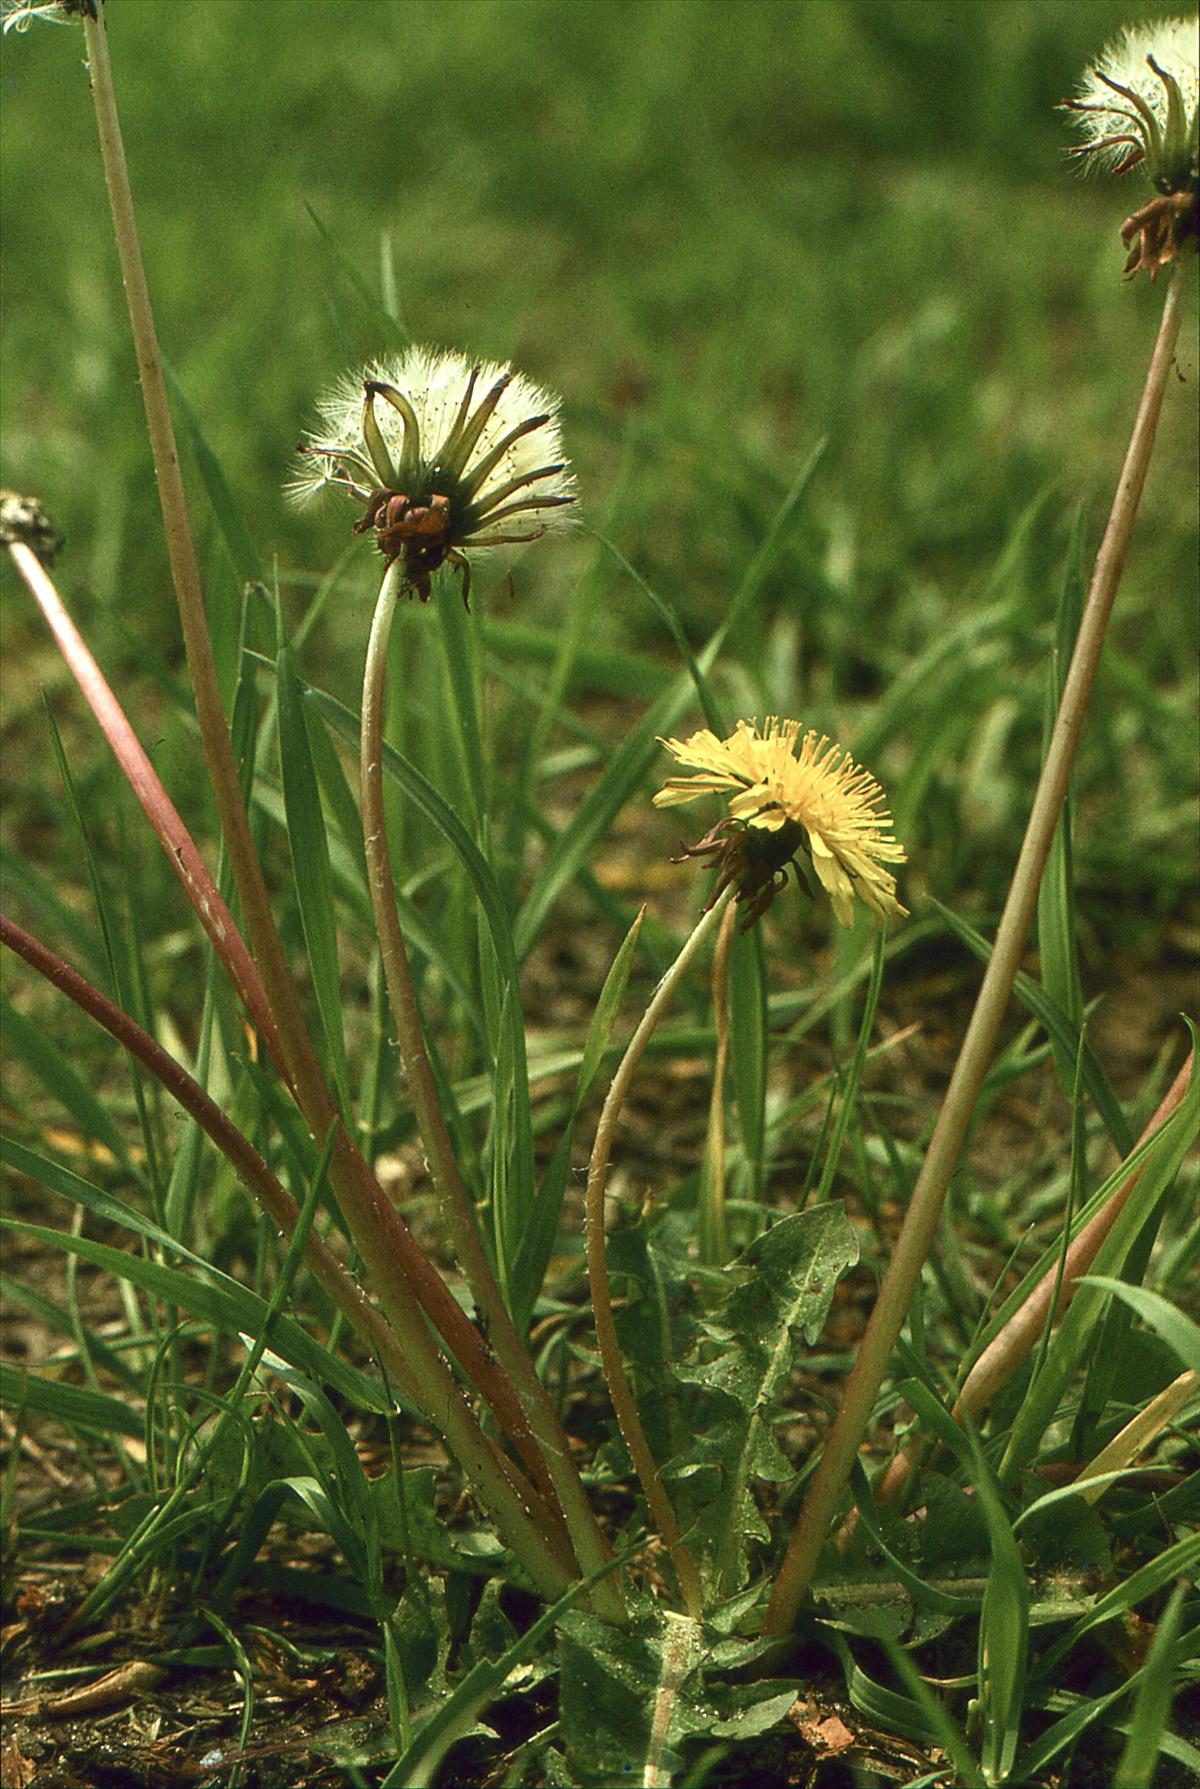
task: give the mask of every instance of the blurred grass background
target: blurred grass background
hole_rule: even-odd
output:
[[[561,393],[588,520],[606,532],[701,641],[720,617],[814,442],[828,436],[828,452],[721,674],[735,711],[791,711],[855,744],[863,718],[971,608],[1002,595],[1004,624],[979,644],[969,696],[933,681],[871,761],[892,792],[920,886],[988,914],[1004,890],[1039,753],[1042,691],[1067,538],[1080,503],[1095,551],[1153,338],[1162,289],[1121,283],[1120,219],[1145,196],[1137,178],[1084,180],[1065,163],[1070,127],[1054,107],[1115,29],[1162,9],[1122,0],[559,0],[111,0],[106,17],[161,344],[295,613],[348,540],[346,509],[288,509],[280,491],[315,394],[342,369],[387,347],[382,319],[336,264],[309,208],[414,339],[505,358]],[[106,667],[181,666],[177,630],[78,33],[44,27],[3,41],[3,481],[41,496],[68,535],[62,587]],[[1193,302],[1166,416],[1081,765],[1078,867],[1093,948],[1154,939],[1164,917],[1193,934],[1196,608]],[[66,678],[5,571],[10,838],[53,864],[58,802],[39,706]],[[663,625],[611,559],[600,558],[573,701],[653,687],[653,660],[672,661]],[[486,611],[555,631],[595,547],[585,534],[573,548],[521,558],[513,588],[481,586]],[[365,549],[309,652],[320,679],[353,700],[378,564]],[[192,734],[167,714],[155,743],[161,770],[184,802],[197,769]],[[193,478],[209,588],[237,583]],[[85,759],[100,749],[86,723],[66,722]]]

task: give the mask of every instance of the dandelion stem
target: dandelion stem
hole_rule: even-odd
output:
[[[17,570],[35,600],[69,668],[116,757],[122,771],[227,972],[250,1019],[282,1077],[288,1078],[287,1064],[260,973],[196,845],[158,777],[149,758],[94,657],[67,610],[55,583],[29,545],[14,540],[8,547]]]
[[[1096,560],[1076,642],[1013,878],[977,999],[899,1237],[773,1591],[763,1627],[767,1634],[789,1632],[828,1534],[939,1222],[945,1195],[993,1054],[1035,907],[1039,885],[1063,803],[1149,463],[1180,322],[1184,289],[1181,264],[1173,271],[1145,384],[1105,533]]]
[[[299,1208],[252,1146],[203,1089],[167,1052],[118,1006],[28,932],[0,912],[0,940],[101,1025],[151,1073],[200,1126],[231,1163],[242,1183],[286,1236],[291,1237],[299,1219]],[[479,1428],[449,1370],[434,1356],[439,1383],[433,1404],[444,1433],[454,1430],[482,1484],[481,1496],[492,1501],[497,1522],[506,1528],[515,1550],[547,1594],[561,1594],[570,1564],[554,1549],[547,1510],[509,1461]],[[337,1308],[381,1362],[394,1384],[427,1409],[430,1403],[428,1373],[416,1373],[401,1340],[317,1234],[310,1230],[303,1253],[311,1270]],[[544,1559],[549,1541],[552,1558]]]
[[[726,910],[734,891],[730,886],[702,916],[658,986],[623,1055],[612,1082],[598,1124],[588,1170],[586,1194],[586,1257],[594,1320],[602,1367],[618,1424],[656,1524],[672,1556],[688,1615],[699,1620],[702,1610],[702,1594],[697,1568],[680,1532],[672,1504],[662,1484],[659,1471],[638,1416],[634,1397],[622,1360],[613,1314],[605,1248],[604,1201],[608,1169],[616,1128],[638,1064],[651,1037],[693,961]]]
[[[382,769],[382,728],[388,649],[397,601],[405,586],[402,564],[397,560],[385,571],[373,618],[365,664],[361,727],[362,816],[369,889],[389,1000],[417,1127],[427,1153],[440,1208],[458,1263],[487,1326],[488,1339],[515,1387],[524,1417],[538,1445],[527,1458],[548,1501],[561,1509],[584,1575],[603,1568],[612,1557],[570,1457],[567,1439],[507,1309],[485,1253],[437,1093],[395,898],[394,876],[387,836]],[[595,1588],[597,1604],[611,1620],[623,1620],[623,1600],[615,1578],[605,1578]]]
[[[435,1381],[442,1368],[414,1301],[419,1301],[518,1446],[525,1422],[513,1388],[488,1354],[479,1335],[402,1222],[337,1117],[286,962],[240,792],[228,726],[219,690],[122,141],[103,17],[83,19],[102,158],[136,352],[168,551],[204,750],[222,832],[252,948],[269,997],[284,1056],[286,1074],[312,1134],[322,1139],[336,1123],[330,1176],[349,1227],[390,1321],[409,1349],[414,1374],[429,1363]],[[540,1585],[547,1585],[548,1546],[533,1524],[514,1526],[491,1505],[523,1563]],[[442,1430],[474,1483],[476,1463],[484,1458],[466,1430],[460,1432],[465,1454],[449,1429]],[[436,1422],[443,1402],[431,1380],[425,1397]],[[486,1461],[480,1491],[486,1496],[491,1467]],[[456,1408],[450,1418],[458,1430]]]
[[[289,1066],[273,1022],[272,1007],[256,966],[195,844],[176,811],[121,706],[70,617],[51,578],[27,544],[15,540],[8,545],[12,559],[37,602],[78,685],[87,700],[151,826],[245,1008],[286,1084],[293,1086]],[[407,1310],[414,1292],[456,1356],[519,1446],[528,1433],[512,1387],[483,1347],[482,1338],[420,1250],[339,1123],[330,1172],[351,1229],[386,1304],[401,1297]],[[327,1104],[326,1136],[334,1108]]]
[[[725,1086],[729,1041],[729,975],[737,908],[732,902],[725,908],[714,952],[711,979],[712,1004],[716,1034],[716,1046],[705,1153],[699,1197],[699,1239],[701,1259],[708,1265],[723,1266],[728,1257],[728,1244],[725,1197]]]

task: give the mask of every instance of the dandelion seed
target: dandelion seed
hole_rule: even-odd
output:
[[[319,404],[321,424],[301,441],[302,468],[288,491],[301,502],[328,487],[344,490],[364,507],[354,531],[372,530],[388,564],[401,559],[406,585],[423,601],[429,599],[431,573],[448,561],[462,573],[464,600],[469,596],[471,556],[537,539],[568,521],[564,513],[577,499],[575,480],[562,448],[556,399],[504,364],[471,362],[458,354],[413,347],[395,361],[371,363],[360,375],[344,378]]]
[[[905,861],[905,852],[892,836],[883,790],[840,746],[810,730],[802,736],[799,722],[770,718],[761,729],[743,720],[725,741],[706,729],[685,740],[659,741],[693,774],[671,777],[653,800],[659,808],[685,802],[707,793],[728,794],[728,815],[683,854],[701,859],[720,872],[709,905],[731,884],[746,907],[745,928],[758,918],[787,883],[787,867],[804,851],[843,925],[851,925],[856,894],[881,918],[905,912],[895,895],[896,879],[884,866]]]
[[[0,0],[0,25],[5,33],[11,31],[24,32],[37,22],[59,24],[69,23],[81,16],[96,17],[95,0]]]
[[[1197,196],[1200,191],[1200,19],[1175,18],[1126,29],[1085,73],[1078,94],[1063,105],[1074,114],[1083,140],[1071,152],[1087,166],[1105,167],[1121,175],[1142,165],[1157,195],[1125,220],[1121,234],[1131,251],[1126,269],[1130,274],[1145,266],[1152,277],[1178,257],[1186,241],[1195,242],[1200,231]]]

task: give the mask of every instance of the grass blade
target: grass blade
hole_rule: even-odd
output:
[[[278,699],[279,748],[287,826],[294,881],[318,1011],[343,1118],[350,1122],[352,1107],[342,1016],[341,983],[327,835],[292,649],[281,644],[276,662]]]
[[[331,265],[342,274],[366,309],[368,319],[381,333],[383,338],[393,349],[401,350],[409,346],[410,338],[401,321],[377,298],[331,231],[310,203],[306,199],[305,209],[320,238]]]
[[[197,1273],[187,1273],[118,1249],[43,1226],[0,1220],[64,1252],[74,1254],[216,1325],[224,1334],[263,1334],[269,1303],[206,1261],[135,1210],[65,1168],[8,1139],[0,1138],[0,1162],[107,1222],[178,1258]],[[284,1314],[268,1327],[271,1349],[313,1377],[331,1383],[370,1410],[389,1407],[380,1387],[371,1377],[339,1359]]]
[[[102,1144],[138,1185],[145,1187],[144,1176],[129,1155],[125,1143],[106,1106],[48,1036],[4,997],[0,1002],[0,1017],[6,1042],[52,1096],[63,1106],[78,1128],[81,1142],[93,1140]]]
[[[1110,1292],[1129,1306],[1174,1349],[1186,1369],[1200,1375],[1200,1327],[1183,1312],[1159,1294],[1149,1289],[1098,1274],[1082,1277],[1080,1284],[1099,1287]]]
[[[265,583],[263,565],[219,461],[208,443],[195,414],[170,366],[164,363],[164,371],[173,406],[181,420],[224,545],[239,579],[244,583]]]
[[[1051,1041],[1074,1064],[1078,1053],[1080,1064],[1080,1077],[1114,1146],[1123,1157],[1132,1147],[1133,1137],[1129,1124],[1105,1074],[1085,1038],[1081,1041],[1080,1030],[1047,991],[1025,972],[1018,972],[1014,985],[1015,994],[1043,1027]],[[931,896],[928,905],[941,915],[949,929],[985,964],[990,960],[991,946],[981,934]]]
[[[1038,891],[1037,928],[1041,981],[1047,995],[1078,1031],[1083,1023],[1083,1001],[1076,942],[1072,850],[1073,797],[1069,786]],[[1048,672],[1043,749],[1048,745],[1076,635],[1086,590],[1083,518],[1080,511],[1073,526],[1057,616],[1056,641]],[[1071,1098],[1075,1076],[1075,1060],[1055,1041],[1054,1052],[1060,1084]]]
[[[570,1166],[575,1127],[580,1107],[602,1065],[619,1012],[632,965],[644,915],[644,908],[637,916],[610,967],[588,1029],[569,1113],[555,1150],[535,1194],[512,1273],[512,1310],[518,1329],[525,1329],[542,1284],[556,1235]]]
[[[33,1410],[64,1424],[99,1434],[120,1434],[140,1441],[144,1437],[143,1419],[127,1400],[89,1389],[53,1380],[6,1362],[0,1362],[0,1405],[15,1413],[23,1409]]]
[[[1155,1634],[1143,1668],[1125,1746],[1113,1780],[1117,1784],[1151,1783],[1162,1748],[1162,1740],[1170,1715],[1173,1696],[1173,1662],[1171,1656],[1181,1623],[1183,1604],[1187,1586],[1180,1582],[1173,1592],[1157,1624]]]
[[[1016,1417],[1000,1473],[1006,1480],[1030,1459],[1060,1403],[1068,1381],[1082,1360],[1110,1295],[1104,1290],[1084,1285],[1076,1293],[1051,1342],[1036,1379],[1030,1385]],[[1179,1165],[1200,1128],[1200,1076],[1195,1078],[1176,1111],[1146,1144],[1142,1175],[1096,1256],[1094,1265],[1100,1276],[1120,1272],[1151,1213],[1172,1183]]]
[[[1009,1780],[1018,1745],[1029,1650],[1029,1592],[1024,1563],[992,1473],[972,1431],[973,1481],[988,1533],[991,1557],[980,1617],[977,1674],[978,1690],[983,1710],[983,1772],[988,1783],[999,1784]]]
[[[678,674],[666,692],[614,751],[606,767],[551,846],[514,923],[514,943],[519,959],[527,956],[557,898],[577,874],[622,807],[647,774],[657,753],[657,736],[669,732],[688,705],[694,688],[688,673]],[[721,640],[718,634],[698,657],[701,672],[707,671],[715,660]]]

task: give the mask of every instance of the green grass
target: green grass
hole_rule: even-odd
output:
[[[177,4],[166,31],[155,7],[127,6],[112,21],[127,136],[163,347],[268,564],[277,553],[290,615],[345,539],[340,510],[288,511],[279,490],[316,391],[386,339],[307,216],[310,206],[370,288],[386,262],[404,327],[416,338],[507,356],[562,391],[589,521],[605,529],[696,637],[718,621],[784,493],[819,437],[830,445],[810,502],[786,536],[727,672],[741,707],[794,709],[843,736],[928,645],[974,610],[1026,507],[1044,503],[1004,582],[1000,641],[979,644],[978,673],[955,729],[930,690],[938,763],[906,830],[939,893],[993,861],[1037,751],[1040,684],[1067,517],[1082,503],[1095,543],[1158,299],[1119,280],[1120,184],[1079,179],[1064,164],[1065,123],[1051,108],[1126,9],[1099,3],[1052,14],[1037,6],[844,5],[447,5]],[[4,422],[8,482],[41,493],[68,534],[82,619],[99,650],[121,654],[125,631],[169,661],[176,636],[89,110],[64,30],[6,39]],[[1079,784],[1088,815],[1077,864],[1084,897],[1111,910],[1113,881],[1133,880],[1122,925],[1136,935],[1138,905],[1176,899],[1190,871],[1173,796],[1195,757],[1189,699],[1198,644],[1186,506],[1195,449],[1185,402],[1170,407]],[[588,646],[670,649],[660,622],[610,562],[598,571]],[[368,571],[360,558],[317,635],[332,680],[349,691],[365,631]],[[559,628],[568,568],[526,557],[515,596],[484,592],[487,615]],[[929,717],[907,715],[875,768],[888,781],[925,748]],[[214,601],[234,576],[210,529]]]
[[[627,1637],[566,1606],[534,1628],[483,1525],[448,1526],[433,1471],[408,1463],[414,1427],[217,1154],[100,1035],[7,961],[11,1223],[62,1270],[4,1288],[55,1349],[54,1364],[5,1361],[4,1402],[22,1424],[71,1437],[92,1489],[31,1515],[11,1453],[0,1510],[13,1564],[66,1551],[109,1563],[86,1613],[119,1621],[136,1584],[157,1598],[168,1664],[233,1672],[251,1740],[258,1692],[248,1637],[295,1589],[273,1522],[333,1541],[327,1595],[373,1633],[386,1713],[339,1754],[349,1781],[427,1782],[485,1709],[515,1680],[534,1703],[553,1676],[561,1725],[509,1780],[595,1782],[630,1751],[665,1780],[720,1783],[810,1679],[755,1673],[750,1613],[811,1466],[812,1412],[837,1395],[852,1343],[820,1342],[797,1398],[782,1370],[813,1230],[770,1222],[808,1199],[844,1198],[854,1226],[826,1243],[824,1302],[857,1249],[868,1278],[886,1261],[1013,865],[1041,755],[1048,686],[1111,496],[1161,305],[1161,288],[1122,284],[1118,226],[1142,190],[1072,172],[1057,103],[1113,30],[1158,8],[1100,0],[1051,9],[1034,0],[402,0],[110,0],[108,26],[142,241],[185,459],[219,670],[287,945],[339,1102],[436,1253],[440,1248],[374,955],[353,768],[362,662],[379,567],[336,502],[299,511],[282,498],[298,436],[331,378],[407,338],[512,361],[561,395],[584,528],[515,561],[511,583],[479,568],[469,621],[451,583],[397,617],[385,762],[401,900],[451,1135],[551,1384],[579,1417],[624,1564],[641,1531],[590,1354],[571,1151],[586,1147],[617,1046],[696,910],[693,871],[666,868],[681,827],[647,805],[663,766],[655,737],[735,715],[792,714],[840,739],[881,778],[909,856],[899,892],[914,917],[888,934],[876,1029],[869,928],[832,938],[827,906],[782,899],[737,960],[725,1173],[737,1269],[699,1269],[693,1244],[714,1026],[701,976],[651,1046],[642,1118],[620,1140],[630,1200],[652,1183],[660,1206],[612,1239],[623,1334],[674,1494],[712,1554],[719,1595],[701,1652],[646,1602]],[[1139,1191],[1067,1320],[966,1438],[947,1416],[959,1367],[1058,1251],[1063,1212],[1093,1206],[1179,1060],[1179,972],[1195,943],[1196,662],[1194,285],[1155,458],[1074,778],[1072,857],[1055,859],[1030,960],[923,1287],[875,1414],[880,1450],[906,1409],[947,1447],[921,1480],[928,1520],[867,1509],[843,1569],[826,1560],[806,1629],[855,1713],[886,1733],[947,1750],[964,1781],[1086,1783],[1097,1768],[1188,1770],[1195,1751],[1168,1731],[1171,1677],[1195,1661],[1195,1601],[1170,1587],[1195,1567],[1195,1449],[1174,1417],[1152,1456],[1171,1484],[1113,1483],[1092,1504],[1054,1487],[1063,1464],[1085,1464],[1191,1360],[1195,1164],[1176,1174],[1183,1123],[1151,1150]],[[60,586],[186,819],[207,847],[216,830],[192,713],[78,35],[41,28],[4,39],[0,392],[5,485],[39,495],[67,535]],[[246,1045],[238,1011],[5,555],[5,903],[187,1061],[324,1234],[340,1223],[318,1148]],[[347,1423],[406,1468],[372,1478],[347,1440]],[[1142,1653],[1101,1644],[1130,1615],[1156,1624]],[[915,1019],[923,1037],[911,1061],[888,1041]],[[300,1643],[304,1671],[329,1663],[311,1632]],[[759,1407],[788,1410],[781,1453]],[[643,900],[647,917],[600,993]]]

